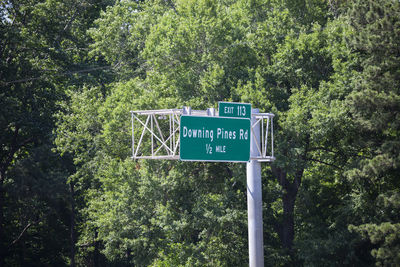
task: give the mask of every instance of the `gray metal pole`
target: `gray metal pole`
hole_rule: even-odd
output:
[[[249,267],[264,267],[263,241],[262,209],[262,194],[261,171],[261,164],[256,160],[251,160],[247,164],[247,193],[248,215],[248,231],[249,253]],[[255,140],[255,138],[260,145],[260,122],[254,128],[254,137],[253,132],[251,133],[250,152],[250,156],[254,157],[259,154]],[[253,109],[251,113],[259,113],[259,109]],[[256,119],[252,119],[252,125],[254,124]]]

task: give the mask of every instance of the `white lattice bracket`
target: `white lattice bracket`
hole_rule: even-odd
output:
[[[257,113],[252,115],[252,123],[251,130],[253,134],[252,135],[256,144],[257,148],[257,155],[253,155],[250,160],[257,160],[261,162],[271,162],[275,160],[274,153],[274,147],[273,124],[273,120],[274,114],[268,113]],[[255,137],[254,130],[259,123],[260,125],[260,130],[261,144]]]

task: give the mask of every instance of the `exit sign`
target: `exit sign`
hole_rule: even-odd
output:
[[[180,159],[185,161],[214,161],[237,162],[246,162],[250,160],[250,119],[234,118],[211,117],[205,116],[181,116],[180,127]]]
[[[218,102],[218,106],[219,114],[220,117],[231,117],[242,118],[246,118],[250,119],[251,117],[251,104],[244,103],[226,102]]]

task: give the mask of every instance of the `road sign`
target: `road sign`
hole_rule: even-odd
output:
[[[246,118],[250,119],[251,117],[251,104],[244,103],[226,102],[218,102],[218,106],[219,114],[220,117],[229,117]]]
[[[180,127],[180,159],[188,161],[214,161],[237,162],[246,162],[250,160],[250,119],[214,117],[202,116],[181,116]]]

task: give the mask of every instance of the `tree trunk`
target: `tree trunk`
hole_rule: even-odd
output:
[[[282,246],[286,249],[291,253],[293,248],[294,234],[294,207],[297,194],[297,189],[295,193],[293,192],[292,188],[288,190],[288,188],[285,188],[285,192],[282,199],[283,203],[283,210],[282,233]]]
[[[290,182],[287,177],[287,173],[281,169],[272,167],[272,169],[279,183],[282,187],[284,192],[282,197],[283,207],[283,218],[279,233],[281,241],[282,247],[288,251],[290,255],[293,255],[294,227],[294,211],[295,203],[297,195],[304,169],[300,169],[295,175],[293,182]]]
[[[5,169],[4,171],[3,168],[0,171],[0,267],[6,266],[5,265],[6,247],[7,249],[4,231],[4,216],[3,212],[4,206],[4,191],[3,184],[5,177]]]
[[[33,138],[31,137],[23,141],[19,141],[19,135],[20,127],[16,125],[10,144],[6,144],[6,147],[9,146],[9,150],[0,158],[0,267],[5,266],[5,258],[8,252],[8,245],[6,239],[4,227],[5,226],[4,217],[5,198],[4,183],[5,179],[7,170],[11,165],[15,155],[20,149],[33,141]]]
[[[94,267],[98,267],[100,266],[99,263],[99,254],[100,256],[99,249],[99,245],[97,240],[98,234],[97,230],[95,230],[94,247],[94,256],[93,254],[94,260]]]
[[[70,223],[70,265],[71,267],[75,267],[75,246],[76,242],[75,227],[75,212],[74,193],[74,186],[72,182],[70,184],[70,198],[71,204]]]

